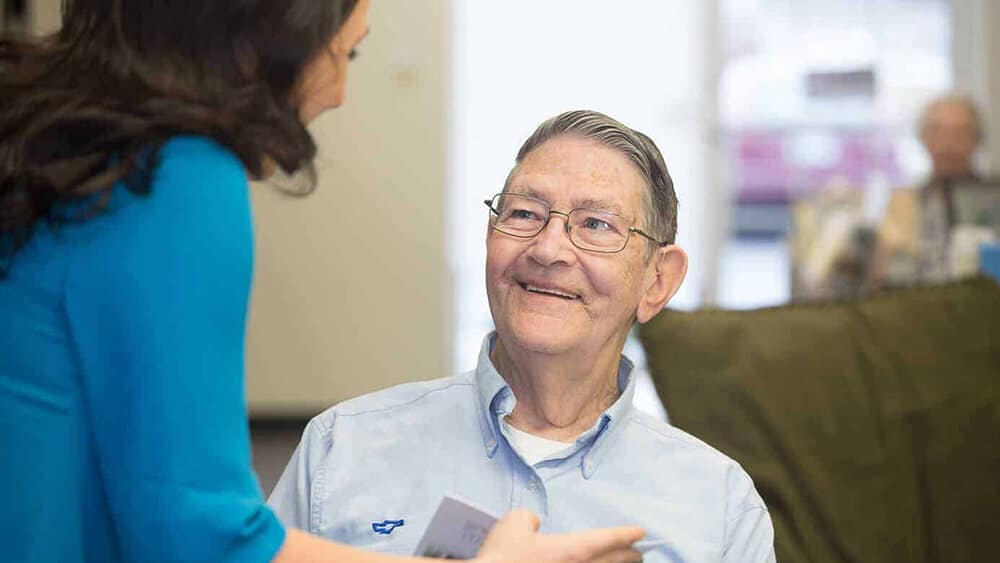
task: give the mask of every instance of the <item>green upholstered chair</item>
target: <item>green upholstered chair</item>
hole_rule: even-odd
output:
[[[749,472],[768,505],[775,526],[778,560],[792,562],[976,562],[1000,560],[1000,286],[991,279],[983,278],[944,285],[903,290],[849,302],[787,306],[748,311],[664,312],[639,330],[651,373],[673,424],[701,438],[740,462]]]

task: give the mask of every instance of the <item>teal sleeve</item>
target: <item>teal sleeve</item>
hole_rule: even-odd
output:
[[[122,189],[115,191],[109,211],[94,220],[67,278],[65,306],[84,384],[84,406],[92,423],[90,437],[124,559],[151,563],[172,561],[270,561],[284,540],[284,529],[265,503],[252,470],[243,377],[244,332],[252,268],[252,235],[247,180],[238,160],[216,144],[201,138],[178,138],[164,146],[150,196],[136,196]]]

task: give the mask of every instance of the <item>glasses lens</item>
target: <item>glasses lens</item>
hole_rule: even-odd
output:
[[[494,197],[492,206],[495,213],[493,224],[499,230],[519,236],[530,236],[539,232],[544,226],[549,214],[549,210],[545,203],[530,197],[516,194],[501,194]]]
[[[576,209],[569,214],[570,236],[574,244],[582,248],[599,251],[617,251],[623,249],[628,238],[629,224],[622,216],[608,211],[588,209]]]

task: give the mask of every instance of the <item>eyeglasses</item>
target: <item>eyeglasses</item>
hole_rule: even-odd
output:
[[[668,242],[659,240],[640,229],[631,225],[628,219],[616,213],[606,210],[579,208],[566,212],[554,211],[547,202],[530,196],[512,193],[500,193],[483,202],[489,207],[491,214],[490,224],[493,229],[508,235],[521,238],[530,238],[535,236],[547,226],[553,214],[565,217],[565,228],[572,245],[584,250],[603,253],[614,253],[622,251],[626,246],[632,233],[638,234],[661,246],[667,246]]]

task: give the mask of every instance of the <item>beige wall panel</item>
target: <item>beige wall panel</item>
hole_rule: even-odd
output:
[[[247,345],[249,407],[254,415],[308,415],[335,402],[397,383],[446,375],[449,368],[448,272],[443,241],[444,232],[446,149],[446,40],[449,34],[446,1],[410,2],[403,0],[380,0],[372,3],[369,38],[360,46],[361,57],[351,65],[346,106],[322,116],[312,128],[320,146],[318,190],[309,197],[298,199],[283,195],[264,183],[252,187],[256,234],[256,271]]]
[[[27,4],[27,20],[29,33],[36,35],[47,35],[57,32],[61,26],[62,17],[61,6],[61,0],[30,0]]]

